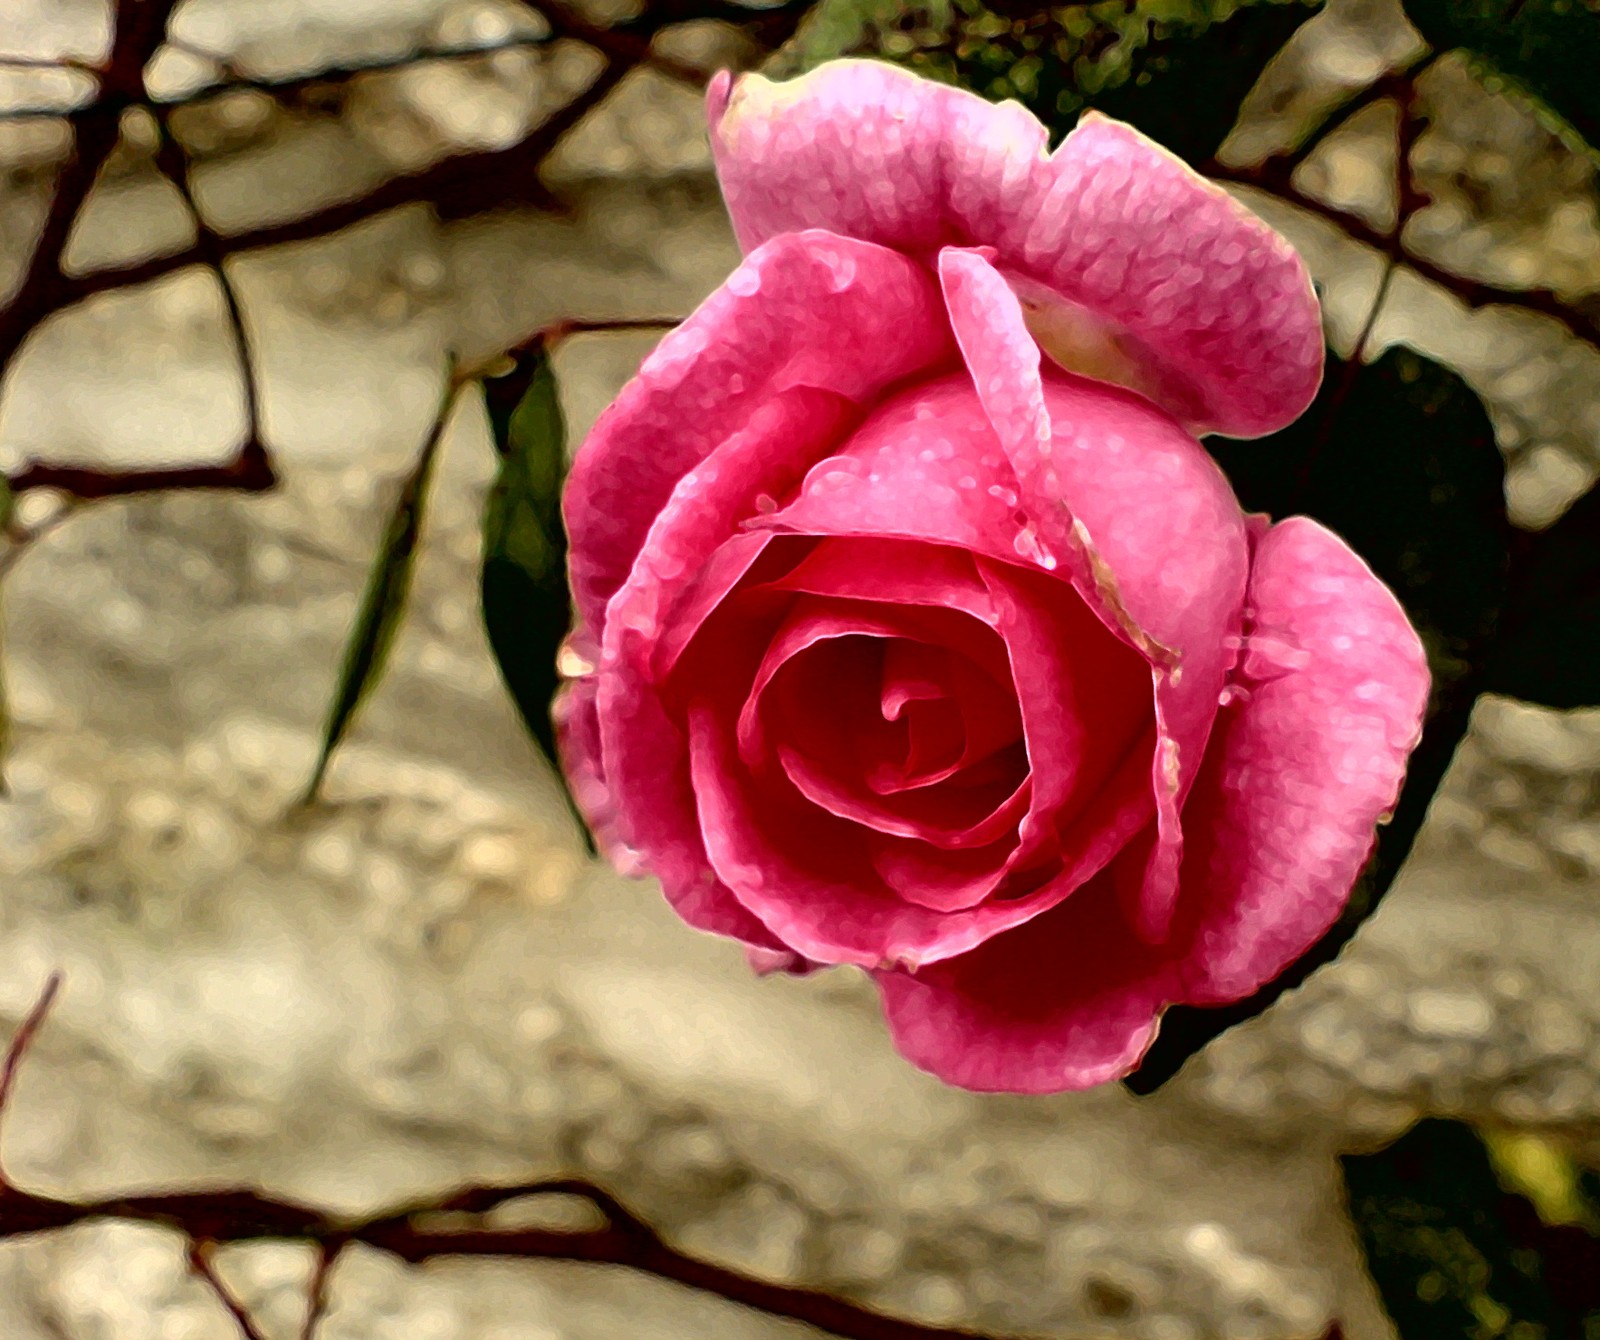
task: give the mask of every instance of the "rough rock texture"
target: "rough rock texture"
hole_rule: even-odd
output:
[[[0,817],[0,1019],[20,1018],[52,966],[66,969],[67,992],[24,1075],[5,1133],[6,1168],[27,1186],[64,1193],[247,1182],[341,1208],[369,1207],[471,1181],[573,1169],[614,1186],[684,1246],[778,1279],[822,1284],[908,1316],[1017,1332],[1177,1339],[1314,1336],[1337,1314],[1353,1338],[1386,1335],[1338,1205],[1334,1153],[1389,1138],[1420,1112],[1462,1113],[1587,1136],[1600,1132],[1600,713],[1562,715],[1486,700],[1405,877],[1341,961],[1259,1020],[1223,1038],[1155,1099],[1109,1089],[1061,1099],[981,1099],[943,1088],[894,1057],[866,983],[850,973],[755,980],[734,950],[683,929],[654,890],[593,869],[498,683],[476,614],[477,519],[491,464],[480,410],[464,405],[448,437],[410,612],[385,680],[310,810],[296,810],[380,519],[432,413],[445,346],[482,350],[557,316],[685,312],[734,262],[691,94],[639,74],[569,144],[555,176],[575,207],[566,220],[516,213],[447,226],[408,210],[326,243],[241,262],[285,488],[261,499],[198,495],[128,499],[75,516],[23,557],[5,584],[5,667],[16,726]],[[215,282],[195,271],[94,303],[37,333],[6,387],[0,456],[124,462],[226,456],[243,420]],[[414,1270],[357,1253],[337,1273],[329,1339],[797,1336],[795,1328],[649,1281],[570,1266],[459,1263]],[[511,62],[468,88],[450,71],[377,88],[342,119],[287,124],[256,103],[213,126],[241,210],[399,166],[531,107],[538,81]],[[0,1333],[17,1340],[226,1336],[230,1323],[186,1272],[178,1240],[155,1230],[102,1224],[0,1248]],[[1540,452],[1595,468],[1595,356],[1497,313],[1474,316],[1402,284],[1384,337],[1429,337],[1490,389],[1534,500],[1560,495]],[[325,4],[319,24],[230,0],[186,10],[192,40],[304,64],[359,53],[380,21],[391,40],[469,40],[498,6]],[[296,1247],[225,1252],[221,1264],[273,1338],[294,1335],[310,1256]],[[574,339],[559,362],[575,430],[586,426],[650,345],[647,336]],[[172,204],[130,166],[77,246],[102,256],[129,246],[117,209],[157,236],[173,226]],[[1359,325],[1373,272],[1304,225],[1295,234],[1328,284],[1335,323]],[[95,9],[35,4],[0,19],[0,47],[46,50],[45,28],[93,33]],[[7,276],[42,186],[23,172],[0,199]],[[17,132],[3,152],[50,155]]]

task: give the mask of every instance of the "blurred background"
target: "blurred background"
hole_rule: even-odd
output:
[[[361,593],[397,494],[436,416],[447,351],[483,360],[554,321],[681,318],[737,263],[704,136],[700,86],[720,66],[794,71],[844,50],[885,54],[999,94],[1037,95],[1049,55],[1016,69],[982,45],[1038,18],[1015,6],[599,0],[553,8],[510,0],[183,0],[145,73],[153,100],[80,125],[111,144],[49,283],[26,277],[73,134],[65,112],[90,100],[111,32],[106,0],[7,0],[0,10],[0,330],[0,462],[15,487],[0,597],[7,729],[0,822],[0,1018],[8,1035],[58,967],[64,993],[19,1079],[4,1128],[5,1170],[23,1187],[62,1196],[244,1184],[354,1214],[484,1181],[573,1172],[610,1186],[682,1248],[764,1278],[826,1289],[926,1324],[1016,1334],[1189,1340],[1392,1335],[1344,1204],[1338,1157],[1382,1148],[1423,1115],[1450,1116],[1600,1166],[1600,710],[1558,711],[1485,695],[1394,891],[1334,965],[1201,1052],[1160,1092],[987,1099],[945,1088],[892,1053],[868,981],[850,972],[756,980],[735,948],[686,930],[648,882],[625,882],[594,862],[502,684],[478,612],[482,507],[496,459],[481,401],[467,394],[448,421],[394,648],[310,806],[296,805],[314,765]],[[1410,159],[1426,201],[1404,236],[1424,265],[1547,300],[1476,306],[1404,265],[1391,277],[1365,356],[1400,342],[1458,372],[1489,407],[1514,525],[1551,527],[1600,473],[1600,235],[1592,155],[1446,54],[1415,80],[1427,117]],[[1395,2],[1332,0],[1297,25],[1248,98],[1214,168],[1301,249],[1323,290],[1332,347],[1348,353],[1373,308],[1395,211],[1395,109],[1371,101],[1262,190],[1246,181],[1339,103],[1427,51]],[[624,1271],[534,1262],[445,1261],[416,1268],[358,1249],[339,1261],[321,1334],[331,1340],[581,1340],[808,1335],[804,1328]],[[102,1222],[0,1244],[0,1332],[9,1340],[227,1337],[236,1327],[187,1268],[183,1238],[155,1227]],[[658,336],[640,331],[573,334],[554,353],[574,445]],[[222,1251],[218,1268],[273,1338],[297,1336],[313,1252],[271,1243]],[[129,471],[178,470],[156,489],[128,492]],[[1368,224],[1357,239],[1316,202]]]

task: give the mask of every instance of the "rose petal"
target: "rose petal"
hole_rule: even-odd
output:
[[[995,602],[998,627],[1011,658],[1031,770],[1032,792],[1029,810],[1020,827],[1022,841],[1013,866],[1044,852],[1059,860],[1061,873],[1053,883],[1054,897],[1064,896],[1103,866],[1149,815],[1148,770],[1150,696],[1148,671],[1134,651],[1112,637],[1071,589],[1054,577],[981,558],[977,564]]]
[[[576,456],[565,493],[564,513],[570,538],[570,570],[578,616],[603,640],[606,601],[622,586],[655,519],[680,479],[735,433],[744,430],[776,398],[795,387],[814,387],[851,403],[866,403],[883,387],[949,356],[948,333],[936,292],[922,268],[895,252],[865,242],[814,231],[776,238],[757,249],[683,324],[665,337],[600,420]]]
[[[1419,736],[1430,680],[1421,644],[1393,595],[1341,540],[1310,519],[1296,517],[1270,528],[1257,544],[1249,592],[1256,620],[1245,662],[1254,677],[1223,716],[1205,766],[1183,813],[1189,840],[1182,872],[1181,912],[1192,947],[1184,972],[1185,998],[1198,1004],[1236,1000],[1270,980],[1307,950],[1336,919],[1375,840],[1374,828],[1397,796],[1408,756]]]
[[[921,842],[874,834],[866,842],[871,867],[898,896],[907,902],[939,912],[954,913],[974,908],[996,889],[1015,844],[1014,836],[1007,845],[997,843],[990,847],[942,850]],[[1012,827],[1027,804],[1027,783],[1006,804]]]
[[[748,249],[796,228],[820,227],[931,259],[944,246],[991,246],[999,269],[1016,278],[1044,326],[1087,312],[1101,344],[1154,374],[1140,389],[1155,395],[1193,429],[1253,437],[1283,427],[1308,406],[1321,376],[1322,336],[1317,302],[1304,267],[1286,241],[1218,188],[1132,128],[1089,112],[1054,154],[1048,156],[1046,130],[1016,103],[990,104],[971,94],[874,61],[834,61],[798,79],[776,85],[755,74],[711,81],[708,108],[718,172],[740,242]]]
[[[875,972],[895,1046],[908,1060],[951,1084],[979,1091],[1045,1093],[1089,1087],[1131,1072],[1152,1041],[1172,983],[1160,958],[1126,929],[1107,881],[1103,877],[1026,925],[997,936],[966,954],[910,972]]]
[[[939,254],[940,274],[956,337],[992,426],[1019,481],[1020,506],[1038,535],[1042,563],[1063,559],[1075,585],[1108,626],[1146,654],[1152,669],[1157,730],[1150,774],[1157,815],[1148,857],[1138,868],[1121,862],[1119,881],[1137,930],[1154,944],[1167,938],[1175,905],[1182,836],[1177,813],[1203,752],[1231,655],[1226,648],[1240,626],[1247,550],[1242,514],[1219,470],[1175,423],[1149,408],[1141,424],[1131,397],[1111,416],[1091,398],[1068,398],[1041,378],[1039,350],[1026,327],[1018,298],[986,258],[976,251],[947,248]]]
[[[680,481],[655,520],[630,578],[612,601],[591,709],[598,723],[603,779],[617,841],[626,846],[632,863],[655,874],[676,910],[693,926],[768,948],[784,949],[713,876],[701,842],[683,732],[663,706],[654,662],[666,632],[681,636],[684,619],[670,620],[672,609],[696,605],[694,585],[684,574],[742,574],[760,547],[760,536],[733,536],[740,518],[753,512],[756,493],[798,476],[818,449],[836,433],[847,411],[839,398],[822,391],[794,387],[770,400],[747,424]],[[717,563],[725,544],[735,557],[730,565]]]

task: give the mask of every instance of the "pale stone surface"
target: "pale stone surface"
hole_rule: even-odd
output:
[[[342,1209],[372,1207],[478,1180],[572,1170],[607,1182],[684,1246],[770,1277],[832,1288],[908,1316],[1016,1334],[1311,1337],[1339,1314],[1353,1338],[1385,1335],[1337,1201],[1335,1152],[1387,1139],[1425,1111],[1588,1133],[1600,1126],[1599,718],[1486,700],[1406,878],[1336,966],[1208,1051],[1158,1097],[1137,1101],[1116,1088],[1055,1099],[978,1098],[941,1087],[895,1057],[862,978],[753,979],[736,950],[683,929],[654,891],[588,866],[552,780],[506,703],[477,620],[477,522],[491,461],[480,410],[465,404],[446,439],[409,615],[388,672],[311,810],[295,810],[380,521],[435,406],[445,347],[484,352],[558,317],[684,313],[728,271],[736,255],[693,126],[693,97],[648,78],[629,84],[557,164],[569,217],[508,214],[447,226],[410,209],[325,243],[243,260],[237,270],[265,371],[266,427],[286,483],[272,497],[174,496],[104,504],[70,521],[22,559],[5,589],[5,665],[16,726],[0,820],[0,1017],[19,1019],[51,967],[65,968],[68,989],[24,1076],[5,1135],[6,1165],[24,1184],[65,1194],[245,1181]],[[215,282],[194,272],[94,303],[39,332],[6,386],[0,456],[123,463],[227,457],[244,414]],[[526,1263],[454,1263],[416,1270],[355,1253],[336,1276],[329,1339],[797,1336],[801,1329],[627,1275]],[[427,153],[482,141],[484,121],[528,115],[551,63],[511,64],[476,84],[386,86],[346,120],[285,127],[258,106],[220,127],[214,191],[262,218],[301,206],[277,186],[351,189]],[[16,1337],[222,1337],[229,1323],[186,1272],[177,1240],[151,1229],[103,1224],[0,1248],[0,1334]],[[1599,459],[1593,357],[1495,312],[1470,317],[1404,284],[1381,331],[1455,357],[1496,400],[1516,461]],[[472,40],[497,7],[431,3],[300,6],[317,24],[236,0],[209,0],[185,12],[186,37],[267,63],[340,59],[389,43]],[[295,1335],[310,1255],[266,1245],[224,1253],[222,1267],[274,1337]],[[649,336],[593,336],[568,343],[558,365],[575,429],[582,431],[649,347]],[[1315,228],[1296,225],[1342,331],[1360,325],[1372,275]],[[135,174],[115,183],[80,245],[101,256],[132,244],[111,223],[126,206],[154,236],[171,228],[169,204]],[[97,7],[12,9],[0,45],[33,51],[37,26],[68,23],[92,50]],[[38,186],[23,180],[0,205],[10,269]],[[1370,78],[1358,50],[1335,73]]]

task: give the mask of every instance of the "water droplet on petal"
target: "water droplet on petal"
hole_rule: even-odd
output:
[[[737,297],[750,297],[759,292],[761,285],[761,278],[758,270],[749,265],[742,265],[725,280],[727,289]]]

